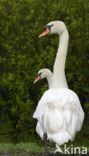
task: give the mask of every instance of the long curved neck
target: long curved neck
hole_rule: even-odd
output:
[[[59,42],[60,40],[59,44],[58,49],[56,56],[55,63],[54,62],[53,77],[53,87],[58,88],[68,88],[68,87],[65,74],[65,64],[67,52],[68,45],[69,35],[67,30],[66,28],[59,38],[60,39]]]

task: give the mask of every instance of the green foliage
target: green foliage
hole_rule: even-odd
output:
[[[72,89],[78,94],[83,105],[85,111],[87,115],[87,120],[89,117],[89,84],[88,80],[89,74],[89,53],[88,55],[89,49],[88,43],[89,35],[89,1],[79,0],[52,0],[54,1],[48,0],[18,0],[0,0],[0,124],[0,128],[1,132],[9,133],[11,130],[11,137],[12,141],[16,142],[22,139],[21,133],[27,131],[26,135],[31,135],[35,133],[35,123],[33,119],[32,120],[32,115],[36,107],[38,101],[43,93],[47,89],[47,85],[43,82],[39,83],[34,87],[33,81],[36,74],[39,69],[45,67],[52,69],[56,53],[58,39],[54,36],[44,38],[40,40],[38,38],[39,33],[41,32],[45,24],[53,20],[64,20],[69,30],[70,38],[67,60],[66,67],[66,73],[69,86]],[[7,126],[10,125],[10,130],[7,128],[1,128]],[[5,126],[2,124],[5,123]]]
[[[40,147],[38,144],[34,143],[30,142],[32,143],[20,143],[15,145],[11,143],[9,144],[5,144],[7,143],[0,144],[0,152],[5,154],[9,153],[13,153],[13,155],[19,155],[20,156],[24,154],[24,155],[28,155],[32,153],[39,153],[39,151],[42,152],[44,151],[44,147],[41,145]]]

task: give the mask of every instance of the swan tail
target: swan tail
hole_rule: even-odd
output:
[[[56,144],[61,145],[68,142],[70,139],[71,141],[71,137],[70,134],[66,131],[62,131],[57,133],[52,134],[48,134],[48,139],[54,141]]]

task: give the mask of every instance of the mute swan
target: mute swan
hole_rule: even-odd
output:
[[[78,97],[77,94],[72,91],[73,90],[68,89],[68,87],[65,75],[65,64],[69,37],[67,29],[64,23],[60,21],[54,21],[49,23],[48,22],[46,30],[38,37],[40,37],[44,36],[50,33],[56,33],[59,35],[60,41],[57,54],[54,65],[53,73],[48,69],[42,69],[38,72],[38,76],[34,82],[35,83],[40,79],[47,78],[49,86],[49,90],[46,91],[43,95],[39,102],[37,107],[33,115],[33,118],[36,118],[38,121],[36,128],[36,130],[39,136],[43,139],[45,139],[45,133],[47,137],[46,139],[54,142],[59,145],[61,145],[69,141],[69,140],[73,141],[75,137],[76,133],[76,132],[80,130],[82,126],[84,118],[84,113],[82,108]]]
[[[69,35],[67,29],[65,25],[62,21],[53,21],[55,22],[51,22],[46,26],[47,28],[40,36],[39,34],[39,38],[46,35],[50,33],[52,34],[54,33],[59,35],[60,43],[59,41],[58,49],[54,65],[53,70],[53,76],[52,73],[49,69],[47,70],[45,71],[45,68],[43,73],[43,71],[43,70],[41,70],[38,72],[38,76],[42,71],[42,75],[43,77],[41,78],[45,78],[44,77],[43,75],[47,76],[46,75],[50,77],[52,75],[51,79],[50,80],[51,86],[48,87],[53,88],[68,88],[68,87],[65,75],[65,64],[67,52],[68,45]],[[40,78],[40,76],[36,77],[38,78],[34,81],[34,83],[38,81]],[[46,72],[47,71],[47,74]]]
[[[53,87],[52,86],[52,78],[53,74],[52,73],[49,69],[45,68],[40,70],[39,71],[37,74],[37,76],[35,80],[34,79],[34,83],[38,83],[36,82],[42,79],[46,78],[48,83],[49,88]]]

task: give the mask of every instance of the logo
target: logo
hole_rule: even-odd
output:
[[[61,150],[60,145],[59,147],[56,143],[56,151],[55,149],[54,153],[60,152],[58,153],[67,154],[87,154],[87,148],[85,147],[77,147],[79,146],[73,147],[75,146],[71,145],[68,147],[67,147],[66,143],[62,149]]]

